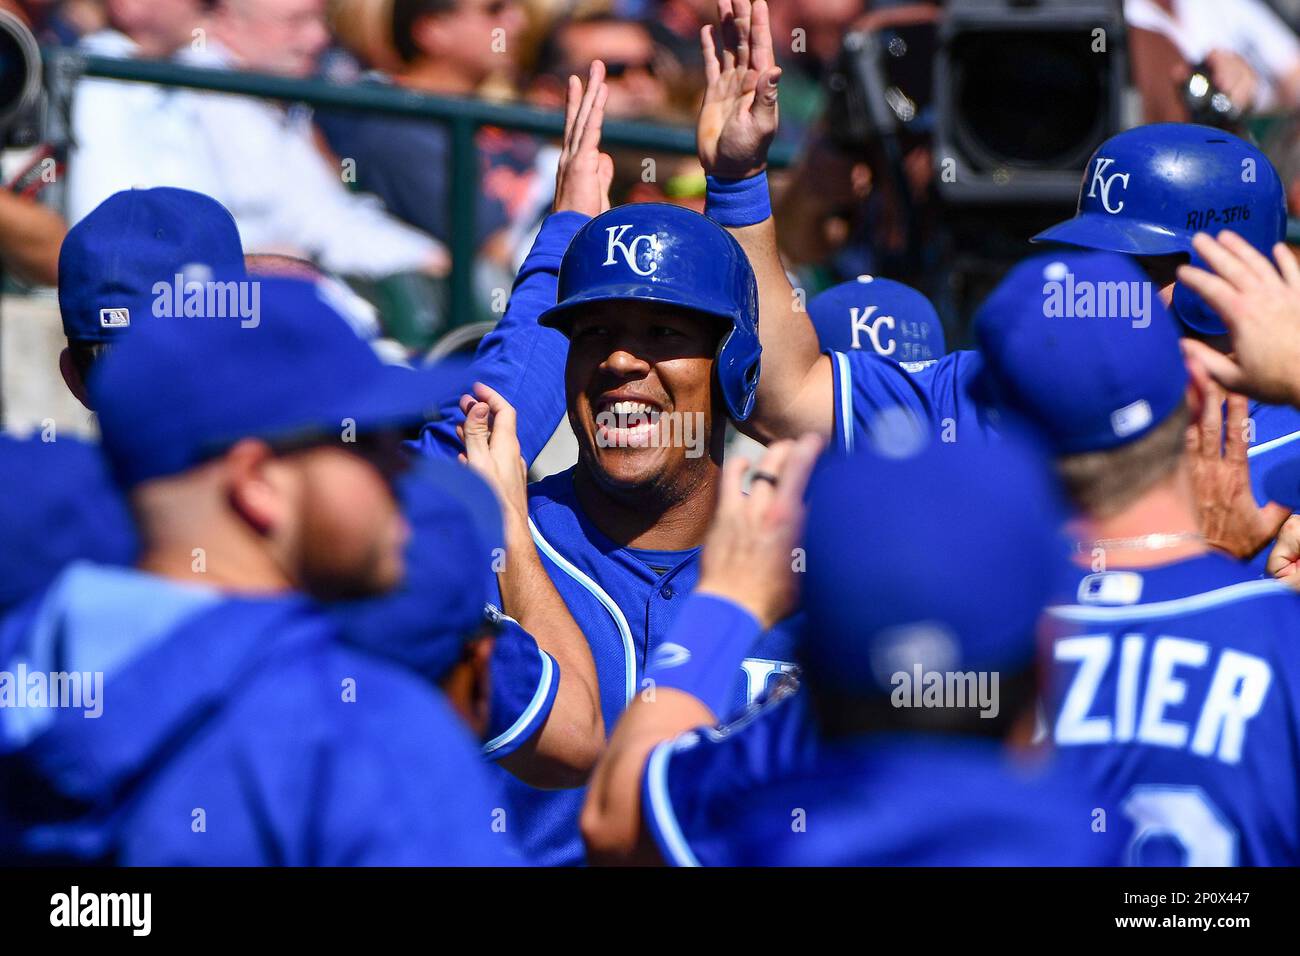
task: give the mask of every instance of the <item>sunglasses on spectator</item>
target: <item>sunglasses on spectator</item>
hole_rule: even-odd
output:
[[[655,75],[656,70],[653,60],[648,59],[643,61],[605,61],[606,75],[608,79],[618,79],[631,71],[641,71],[651,76]]]

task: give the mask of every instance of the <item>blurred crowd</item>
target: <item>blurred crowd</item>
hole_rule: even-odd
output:
[[[305,258],[350,281],[380,308],[391,333],[411,347],[426,347],[453,325],[499,317],[503,296],[552,202],[558,143],[493,127],[478,131],[480,180],[473,226],[476,246],[474,314],[450,314],[446,285],[455,223],[450,199],[451,133],[440,124],[365,111],[321,110],[251,98],[91,80],[81,82],[72,104],[66,175],[52,202],[73,225],[115,191],[133,186],[175,185],[212,195],[234,213],[246,250]],[[386,86],[440,96],[477,97],[560,111],[569,75],[583,75],[597,55],[607,64],[610,120],[691,125],[702,95],[700,33],[712,10],[703,0],[4,0],[0,6],[25,19],[42,43],[76,47],[101,55],[173,60],[194,66]],[[849,32],[935,21],[940,4],[861,0],[780,0],[772,10],[777,59],[784,71],[780,139],[800,159],[774,181],[785,261],[809,294],[861,273],[887,274],[919,286],[947,313],[942,284],[915,273],[940,268],[941,250],[916,263],[903,255],[918,245],[939,249],[926,223],[943,219],[935,190],[929,118],[918,117],[899,166],[872,148],[847,147],[827,119],[828,85]],[[1289,0],[1126,0],[1131,82],[1141,101],[1131,122],[1186,121],[1188,78],[1202,69],[1243,123],[1271,114],[1284,120],[1261,125],[1265,148],[1288,184],[1291,211],[1300,214],[1300,132],[1288,118],[1300,105],[1300,43],[1291,27],[1300,17],[1300,4]],[[610,147],[616,166],[612,202],[665,201],[702,209],[705,177],[695,157]],[[0,253],[19,276],[50,285],[63,226],[47,216],[26,228],[0,207]]]

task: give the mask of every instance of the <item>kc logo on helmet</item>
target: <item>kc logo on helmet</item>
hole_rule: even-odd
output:
[[[1106,177],[1106,172],[1116,160],[1110,157],[1098,157],[1095,164],[1087,196],[1091,198],[1098,198],[1096,192],[1099,186],[1101,203],[1106,212],[1113,214],[1121,212],[1124,207],[1124,199],[1119,199],[1118,204],[1112,208],[1110,201],[1110,191],[1117,179],[1121,182],[1122,189],[1126,191],[1130,178],[1130,173],[1115,172]]]
[[[631,224],[607,227],[608,238],[607,257],[603,265],[616,265],[615,253],[620,252],[628,267],[636,274],[646,276],[653,274],[657,269],[657,259],[648,253],[658,253],[660,246],[658,236],[653,233],[636,236],[631,242],[623,242],[623,237],[631,227]],[[638,250],[642,242],[646,244],[648,267],[643,269],[639,266],[638,261],[641,254]]]
[[[896,323],[892,316],[884,315],[877,317],[873,323],[870,319],[879,307],[873,305],[864,308],[854,307],[850,309],[851,326],[853,337],[852,345],[855,350],[860,348],[859,332],[865,332],[871,341],[874,351],[883,356],[891,355],[894,351],[897,343],[893,338],[888,339],[887,345],[883,346],[880,339],[882,325],[886,329],[894,329]]]

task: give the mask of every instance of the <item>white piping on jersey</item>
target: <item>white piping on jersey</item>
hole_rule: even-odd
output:
[[[1257,596],[1290,595],[1296,593],[1287,585],[1275,579],[1243,582],[1187,597],[1153,603],[1118,606],[1057,605],[1047,608],[1047,613],[1053,617],[1065,620],[1081,622],[1097,622],[1145,620],[1191,613]]]
[[[529,521],[530,532],[537,547],[562,571],[585,589],[603,605],[613,618],[623,643],[625,659],[625,702],[630,705],[636,690],[636,672],[635,653],[630,628],[622,611],[609,595],[594,581],[557,552],[542,535],[530,516]]]
[[[839,412],[844,445],[844,450],[850,454],[853,450],[853,443],[852,384],[852,376],[851,369],[847,355],[840,352],[831,352],[836,365],[840,387],[840,393]]]
[[[647,788],[651,810],[658,831],[663,837],[665,855],[670,864],[680,867],[697,867],[701,866],[688,844],[673,811],[667,787],[667,770],[669,753],[679,744],[679,739],[669,739],[658,744],[651,753],[646,769]]]
[[[536,717],[549,694],[554,677],[554,668],[551,657],[539,647],[538,651],[542,660],[542,672],[537,689],[525,710],[507,730],[483,745],[482,752],[486,757],[518,738]]]
[[[1300,431],[1296,431],[1253,446],[1247,450],[1248,457],[1252,457],[1256,455],[1290,443],[1300,438]]]

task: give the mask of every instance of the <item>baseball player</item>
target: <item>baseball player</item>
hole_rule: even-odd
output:
[[[87,384],[92,366],[125,331],[161,314],[173,315],[176,286],[218,275],[235,282],[245,279],[244,255],[235,221],[220,203],[201,193],[170,187],[125,190],[111,195],[69,230],[59,251],[58,292],[61,319],[68,344],[60,356],[60,371],[69,390],[86,408],[91,408]]]
[[[1225,324],[1216,309],[1197,291],[1178,279],[1176,269],[1183,264],[1204,268],[1207,264],[1192,242],[1196,233],[1230,232],[1266,257],[1286,235],[1286,210],[1283,183],[1267,157],[1253,145],[1221,130],[1189,124],[1154,124],[1122,132],[1103,143],[1089,161],[1081,189],[1077,216],[1042,232],[1033,239],[1125,253],[1137,257],[1182,327],[1184,337],[1226,353],[1230,347]],[[1291,405],[1251,401],[1245,419],[1227,421],[1228,430],[1249,429],[1249,480],[1259,513],[1252,515],[1248,506],[1236,526],[1260,525],[1247,542],[1227,542],[1215,534],[1216,543],[1226,543],[1238,557],[1254,558],[1252,567],[1263,572],[1267,548],[1287,514],[1286,509],[1268,507],[1263,478],[1274,462],[1297,453],[1293,442],[1300,438],[1300,411]]]
[[[798,300],[779,259],[764,171],[766,151],[776,130],[779,71],[773,57],[765,2],[723,0],[725,59],[720,60],[709,28],[702,37],[709,87],[697,134],[701,160],[710,176],[707,213],[729,229],[747,251],[758,280],[763,315],[763,343],[768,357],[753,416],[741,427],[761,441],[816,431],[845,451],[880,437],[882,422],[896,421],[898,407],[922,430],[945,441],[979,440],[991,430],[989,397],[982,392],[979,353],[958,350],[914,375],[862,351],[822,351],[813,328],[792,304]],[[1159,124],[1126,131],[1102,144],[1089,162],[1081,187],[1079,216],[1035,237],[1100,247],[1136,255],[1163,302],[1171,305],[1185,326],[1185,336],[1201,338],[1224,330],[1211,306],[1190,288],[1174,282],[1176,266],[1194,252],[1191,239],[1197,231],[1239,230],[1251,245],[1265,254],[1282,238],[1285,222],[1280,179],[1262,152],[1225,132],[1195,126]],[[1249,546],[1232,546],[1239,557],[1254,556],[1272,538],[1285,515],[1280,509],[1259,509],[1266,460],[1300,436],[1300,414],[1291,408],[1253,404],[1248,411],[1255,442],[1250,451],[1250,479],[1257,501],[1234,502],[1233,526],[1251,529]],[[1116,320],[1146,321],[1130,304]],[[1068,276],[1047,279],[1068,287]]]
[[[909,372],[917,372],[935,362],[946,353],[942,323],[933,305],[923,294],[901,282],[869,275],[861,275],[820,292],[808,302],[807,309],[822,349],[843,352],[855,349],[869,349],[896,362]]]
[[[585,91],[573,80],[566,145],[567,190],[588,189],[581,208],[558,211],[543,225],[542,235],[579,224],[560,261],[557,291],[536,322],[543,331],[559,330],[564,347],[562,372],[537,331],[520,327],[526,314],[517,283],[510,321],[520,335],[480,349],[478,358],[516,354],[508,365],[524,374],[500,376],[497,387],[480,387],[462,402],[461,413],[506,429],[524,434],[551,434],[555,421],[537,426],[560,393],[580,447],[577,466],[527,487],[500,488],[543,565],[589,645],[598,681],[603,733],[644,687],[647,665],[663,650],[668,629],[699,575],[699,547],[711,516],[722,462],[726,417],[743,420],[751,410],[759,370],[755,280],[742,250],[726,232],[699,214],[668,204],[639,204],[601,212],[598,147],[604,93],[598,64]],[[583,790],[541,790],[506,781],[514,820],[529,859],[551,864],[579,863],[584,857],[578,826]],[[719,715],[735,713],[793,669],[793,628],[787,621],[758,637],[741,663],[709,690]],[[547,628],[551,613],[533,607],[535,595],[525,575],[517,586],[502,578],[502,608],[534,634]],[[462,446],[445,422],[426,429],[421,442],[429,455],[459,454]],[[500,460],[497,473],[513,480],[519,473],[514,461]]]
[[[255,328],[215,318],[143,323],[114,347],[92,379],[91,390],[115,479],[128,493],[142,547],[134,569],[79,563],[67,568],[45,593],[18,658],[26,672],[81,674],[79,701],[4,708],[5,754],[0,786],[5,858],[157,864],[517,863],[508,834],[493,831],[491,811],[499,802],[476,746],[445,699],[405,668],[341,644],[336,625],[313,600],[368,596],[389,591],[402,579],[404,523],[389,484],[406,466],[398,429],[424,419],[427,397],[451,387],[458,373],[385,367],[306,283],[267,280],[261,288],[263,320]],[[451,634],[452,689],[478,686],[486,653],[477,627]],[[443,527],[470,554],[481,551],[470,518]]]
[[[1062,511],[1048,461],[1034,449],[1009,440],[992,446],[932,444],[914,457],[887,459],[864,453],[830,462],[812,478],[804,543],[809,561],[802,585],[808,628],[803,645],[804,690],[719,731],[707,728],[713,715],[680,684],[661,683],[656,701],[639,701],[624,715],[595,776],[583,827],[594,848],[621,860],[639,832],[641,843],[676,865],[1074,865],[1107,863],[1107,847],[1088,828],[1093,801],[1067,778],[1032,759],[1028,748],[1036,681],[1037,622],[1064,559],[1056,533]],[[765,539],[761,529],[783,521],[750,502],[754,526],[745,537],[724,534],[729,508],[745,508],[724,493],[718,524],[706,544],[705,569],[713,563],[709,549],[722,546],[720,588],[706,571],[695,599],[728,606],[733,631],[783,599],[779,562],[790,541]],[[718,611],[700,604],[679,619],[673,633],[690,646],[732,646]],[[777,515],[798,514],[802,481],[788,468],[779,470],[770,508]],[[816,715],[816,742],[792,753],[781,745],[801,720],[791,706],[803,697]],[[938,539],[957,552],[981,556],[957,575],[933,574],[933,542]]]
[[[230,214],[211,198],[183,189],[124,190],[107,200],[70,230],[61,252],[60,302],[69,342],[62,363],[68,387],[90,408],[84,384],[93,365],[136,326],[161,319],[184,319],[184,309],[158,308],[160,282],[169,296],[178,282],[184,284],[215,275],[256,290],[274,273],[286,274],[293,263],[267,263],[257,256],[249,273]],[[518,624],[502,618],[497,639],[491,646],[491,724],[484,739],[485,755],[530,782],[548,786],[572,777],[575,762],[584,776],[593,758],[594,743],[603,733],[575,734],[575,721],[566,722],[566,732],[541,733],[558,703],[562,717],[572,710],[594,714],[594,693],[585,699],[573,692],[582,686],[575,676],[559,695],[558,659]],[[388,596],[375,602],[394,600],[394,608],[353,616],[342,606],[348,636],[359,646],[368,646],[404,661],[431,637],[420,615],[436,612],[438,562],[422,542],[438,535],[436,517],[427,522],[413,513],[407,518],[418,531],[411,544],[410,566],[432,590],[415,596],[408,587],[404,598]],[[331,282],[315,280],[316,307],[344,319],[360,336],[366,334],[350,313],[351,303]],[[113,491],[86,485],[84,495],[110,497]],[[308,277],[321,274],[305,263],[293,269]],[[559,635],[572,644],[585,647],[577,634]],[[260,316],[238,316],[240,323],[260,323]],[[561,646],[549,641],[548,646],[562,655]],[[95,544],[86,542],[88,557]]]
[[[1300,657],[1295,652],[1300,599],[1281,582],[1257,579],[1250,569],[1207,547],[1197,519],[1186,433],[1204,401],[1207,374],[1195,359],[1184,364],[1176,321],[1160,303],[1146,328],[1103,321],[1045,322],[1042,315],[1043,275],[1061,260],[1054,254],[1037,256],[1017,266],[981,309],[975,328],[988,370],[1008,413],[1023,416],[1050,438],[1066,488],[1083,517],[1074,529],[1077,555],[1065,602],[1049,611],[1056,627],[1046,721],[1063,769],[1100,800],[1093,826],[1130,865],[1295,865],[1300,859],[1300,794],[1294,769],[1300,759]],[[1143,275],[1131,260],[1111,253],[1069,252],[1065,261],[1081,281],[1135,281]],[[1211,426],[1198,439],[1218,444],[1222,433]]]

